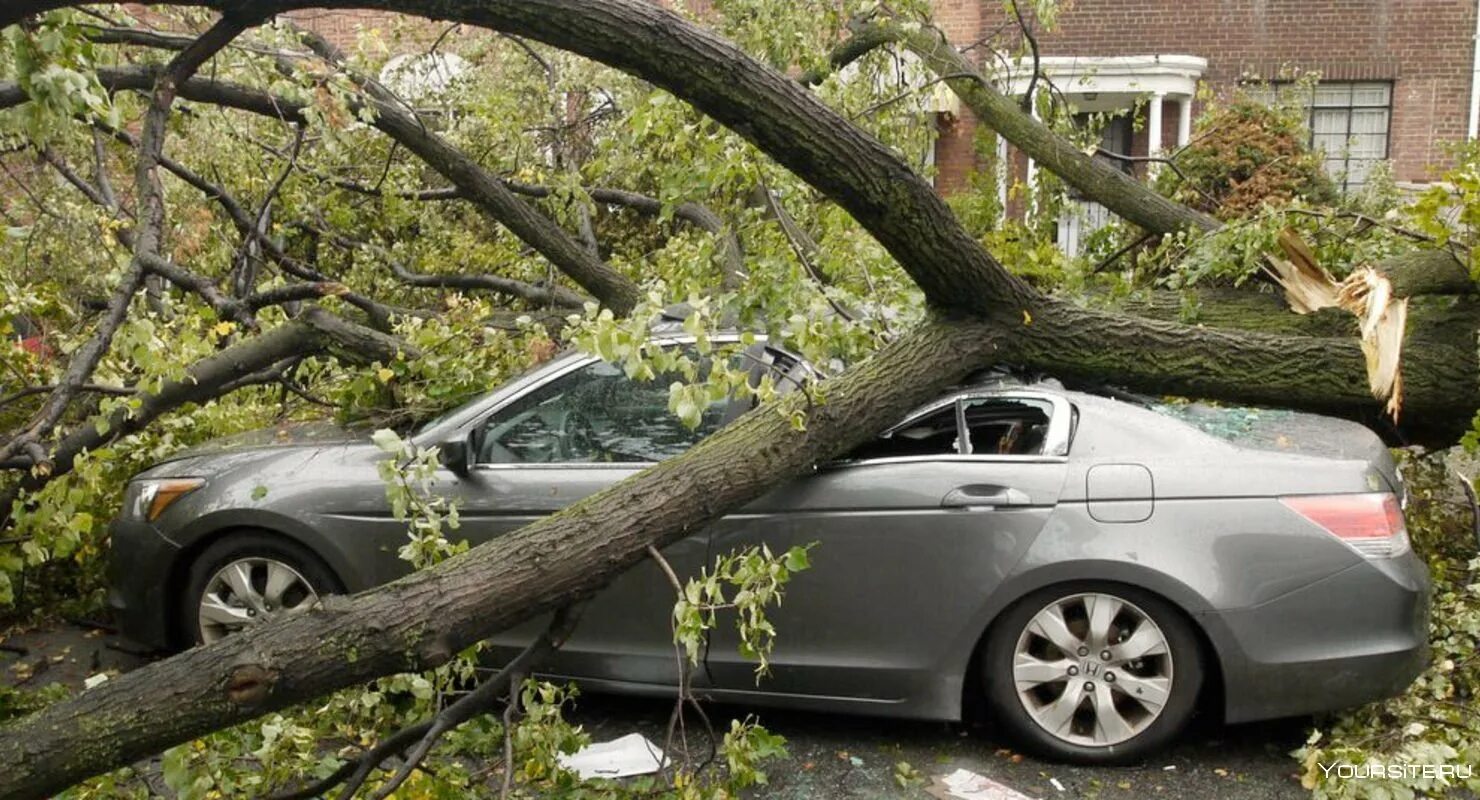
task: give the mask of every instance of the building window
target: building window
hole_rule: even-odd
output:
[[[1316,83],[1305,97],[1294,96],[1295,87],[1288,84],[1255,94],[1268,101],[1277,98],[1283,102],[1293,102],[1306,108],[1311,147],[1322,152],[1327,173],[1342,190],[1349,193],[1359,190],[1366,182],[1373,165],[1388,158],[1390,133],[1392,84],[1388,82],[1332,82]]]
[[[1391,83],[1317,83],[1314,89],[1309,118],[1313,148],[1323,151],[1328,174],[1348,192],[1360,189],[1374,164],[1388,157],[1389,131],[1391,115]]]

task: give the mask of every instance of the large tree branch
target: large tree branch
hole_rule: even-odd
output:
[[[889,19],[875,19],[855,25],[851,39],[833,51],[830,60],[838,68],[881,46],[897,42],[915,53],[933,73],[937,73],[979,120],[1084,195],[1092,197],[1114,213],[1147,230],[1161,234],[1184,229],[1210,230],[1220,225],[1215,219],[1163,196],[1114,167],[1089,156],[1022,109],[1016,101],[998,91],[964,55],[953,47],[939,29],[929,26],[907,26]],[[806,77],[819,81],[823,74],[817,73]]]
[[[799,85],[655,4],[626,0],[327,0],[330,7],[361,6],[422,13],[528,36],[616,66],[673,91],[740,133],[842,205],[900,261],[938,311],[926,323],[828,384],[827,403],[812,404],[807,392],[795,392],[738,420],[689,451],[540,521],[428,570],[352,598],[328,600],[323,607],[145,667],[0,729],[0,799],[44,794],[203,733],[382,675],[434,666],[480,638],[588,595],[643,558],[647,547],[668,544],[859,442],[973,369],[1002,360],[1001,343],[1015,361],[1069,369],[1098,358],[1144,385],[1236,390],[1234,377],[1320,355],[1271,336],[1239,350],[1236,335],[1202,337],[1195,328],[1086,311],[1042,297],[999,266],[957,223],[935,192],[885,147],[838,116]],[[1360,353],[1340,351],[1325,384],[1349,393],[1366,382],[1345,377],[1363,364]],[[307,4],[310,0],[277,0],[252,7],[280,10]],[[1288,368],[1273,381],[1295,393],[1298,379]],[[1135,361],[1137,337],[1149,337],[1148,358]],[[793,431],[788,413],[805,413],[805,430]],[[152,702],[160,685],[170,687],[168,704]],[[58,0],[21,0],[30,9]]]
[[[1108,382],[1146,392],[1217,398],[1232,402],[1312,410],[1360,419],[1380,429],[1387,427],[1380,402],[1371,396],[1361,342],[1355,337],[1293,336],[1147,319],[1118,312],[1056,304],[1044,307],[1014,334],[1012,360],[1065,379],[1079,379],[1101,385]],[[1475,353],[1475,317],[1451,322],[1445,330],[1468,331],[1459,341],[1440,341],[1427,337],[1405,351],[1405,426],[1400,436],[1432,443],[1453,441],[1468,425],[1480,393],[1480,372]]]

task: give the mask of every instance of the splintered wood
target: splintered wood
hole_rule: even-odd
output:
[[[1318,264],[1312,251],[1296,232],[1287,228],[1280,233],[1279,240],[1284,257],[1271,254],[1266,256],[1269,266],[1266,271],[1284,290],[1287,302],[1296,313],[1307,314],[1328,307],[1341,308],[1355,315],[1360,323],[1360,333],[1371,393],[1378,399],[1386,402],[1386,410],[1395,422],[1399,417],[1402,401],[1401,353],[1407,317],[1407,298],[1394,298],[1391,284],[1386,276],[1369,266],[1358,267],[1344,280],[1338,281],[1325,269]]]

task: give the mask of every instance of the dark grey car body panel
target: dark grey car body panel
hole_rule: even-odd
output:
[[[795,579],[773,617],[780,632],[770,677],[758,686],[728,627],[716,631],[698,686],[718,697],[796,707],[939,719],[959,719],[973,655],[992,620],[1017,599],[1044,586],[1087,578],[1136,585],[1163,596],[1194,620],[1221,675],[1228,720],[1249,720],[1343,707],[1401,691],[1423,664],[1427,575],[1414,555],[1371,561],[1281,504],[1280,495],[1399,490],[1392,459],[1374,435],[1353,423],[1280,411],[1226,425],[1228,412],[1167,412],[1044,386],[1000,391],[1051,401],[1059,444],[1039,456],[947,455],[839,462],[792,481],[664,552],[681,574],[694,576],[720,553],[763,542],[775,549],[816,542],[812,569]],[[316,430],[310,443],[294,442],[292,433],[181,457],[150,469],[143,477],[206,477],[208,486],[181,499],[154,525],[123,519],[115,524],[114,602],[131,637],[167,646],[184,564],[209,541],[243,527],[276,531],[311,548],[353,593],[403,574],[396,551],[405,541],[404,526],[390,517],[376,466],[381,454],[367,440]],[[673,591],[654,564],[644,563],[621,576],[591,603],[575,635],[548,666],[552,674],[625,691],[667,693],[677,677],[669,629]],[[613,484],[642,464],[481,465],[467,479],[444,473],[439,485],[462,505],[462,535],[479,544]],[[503,404],[590,359],[568,354],[417,433],[424,446],[461,437]],[[542,626],[537,620],[497,637],[498,651],[511,654]]]

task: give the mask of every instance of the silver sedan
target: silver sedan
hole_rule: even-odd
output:
[[[981,707],[1037,753],[1089,763],[1140,759],[1173,738],[1199,708],[1233,722],[1301,714],[1359,704],[1402,691],[1422,667],[1426,634],[1427,573],[1408,547],[1395,465],[1377,437],[1354,423],[1287,412],[1139,404],[1043,386],[998,385],[966,385],[917,410],[849,455],[774,491],[664,551],[675,568],[694,576],[720,554],[765,542],[775,551],[816,542],[812,569],[798,577],[772,617],[780,633],[770,677],[759,683],[730,626],[718,628],[698,676],[698,691],[730,702],[954,721]],[[225,441],[154,466],[130,484],[128,507],[115,525],[111,599],[128,634],[158,647],[180,647],[303,608],[322,594],[364,590],[403,574],[404,525],[390,515],[375,464],[384,457],[363,435],[314,426]],[[462,533],[475,543],[506,533],[687,448],[749,407],[738,401],[715,402],[692,431],[668,413],[666,381],[634,382],[616,367],[573,352],[416,430],[415,441],[464,453],[438,484],[461,505]],[[549,675],[612,691],[669,694],[678,678],[669,626],[673,593],[656,565],[642,564],[623,574],[592,602],[573,638],[545,665]],[[795,376],[808,370],[794,355],[761,344],[748,355],[757,367]],[[510,656],[543,627],[539,620],[499,636],[497,652]]]

